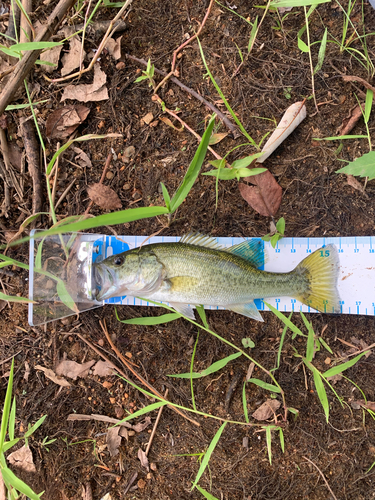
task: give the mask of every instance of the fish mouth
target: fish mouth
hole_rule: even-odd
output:
[[[96,286],[94,292],[96,302],[97,301],[101,301],[116,296],[116,288],[114,284],[114,278],[112,274],[109,269],[105,266],[99,264],[94,266],[94,278]]]

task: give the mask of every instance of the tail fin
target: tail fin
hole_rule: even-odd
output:
[[[337,250],[334,245],[328,245],[311,254],[306,258],[295,268],[295,272],[299,274],[306,274],[309,282],[309,287],[307,291],[296,298],[303,303],[321,312],[332,313],[340,313],[339,296],[337,285],[339,266],[339,259]]]

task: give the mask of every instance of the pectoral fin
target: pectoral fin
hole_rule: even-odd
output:
[[[255,304],[253,300],[251,302],[244,304],[236,304],[228,306],[226,306],[226,309],[228,309],[239,314],[246,316],[255,320],[263,322],[264,321]]]
[[[177,303],[169,302],[170,306],[174,308],[177,312],[191,319],[195,320],[194,310],[187,304],[181,303]]]

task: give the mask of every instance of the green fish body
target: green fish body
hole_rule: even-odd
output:
[[[257,269],[264,262],[263,249],[259,241],[244,242],[229,248],[221,248],[214,239],[198,234],[184,236],[178,243],[160,243],[147,245],[110,257],[95,265],[95,276],[101,289],[97,295],[97,300],[103,300],[114,296],[130,295],[162,302],[169,302],[176,310],[193,319],[195,315],[189,305],[222,306],[230,310],[261,321],[263,320],[254,303],[254,299],[281,296],[291,296],[319,311],[335,313],[339,311],[339,297],[337,289],[338,265],[338,253],[333,245],[325,246],[324,251],[318,250],[306,258],[290,273],[271,273]]]

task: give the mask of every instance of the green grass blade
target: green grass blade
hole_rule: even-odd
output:
[[[284,434],[282,429],[280,426],[279,431],[279,433],[280,445],[283,453],[285,453],[285,447]]]
[[[170,196],[166,187],[163,183],[160,183],[162,188],[163,198],[164,198],[165,204],[169,212],[171,212],[171,201]]]
[[[143,415],[147,413],[149,413],[167,404],[167,402],[163,401],[157,401],[159,402],[153,403],[137,411],[121,420],[121,422],[125,422],[133,419]],[[114,425],[113,427],[117,426],[120,422],[119,423]]]
[[[79,312],[78,308],[75,302],[69,293],[64,282],[61,280],[57,280],[56,290],[60,299],[63,303],[66,306],[71,310],[76,313],[80,313]]]
[[[363,356],[369,352],[370,351],[367,351],[360,354],[349,361],[336,366],[331,368],[325,372],[323,373],[323,377],[327,378],[341,373],[351,367],[355,365]]]
[[[43,423],[47,417],[47,415],[44,415],[32,426],[28,429],[24,435],[24,438],[27,438],[31,436]]]
[[[212,454],[224,430],[227,423],[228,422],[224,422],[220,427],[216,433],[209,446],[203,458],[199,469],[196,477],[193,484],[192,489],[193,490],[196,486],[205,470],[208,464]]]
[[[143,325],[150,326],[162,324],[173,321],[183,316],[178,313],[171,313],[160,315],[162,316],[148,317],[134,318],[126,320],[121,320],[118,316],[117,307],[115,310],[116,317],[118,321],[124,324],[135,325]]]
[[[218,500],[218,499],[204,489],[198,485],[196,485],[197,490],[208,500]]]
[[[367,138],[367,135],[341,135],[343,136],[338,136],[319,138],[313,138],[314,141],[328,141],[339,140],[352,139],[363,138]]]
[[[279,348],[278,350],[277,361],[276,367],[269,371],[275,371],[280,368],[281,354],[283,346],[283,345],[288,327],[289,326],[285,325],[281,336]],[[293,312],[291,312],[288,319],[290,322]]]
[[[256,18],[253,24],[252,29],[250,35],[248,46],[248,53],[250,53],[252,49],[256,38],[258,26],[258,16],[256,16]]]
[[[204,370],[200,372],[187,373],[168,375],[169,377],[178,378],[193,378],[195,379],[204,377],[216,372],[220,370],[226,366],[229,362],[237,358],[243,354],[240,352],[236,352],[214,363]]]
[[[313,360],[314,354],[314,340],[315,334],[310,324],[303,313],[301,311],[301,316],[308,330],[308,335],[306,353],[306,357],[307,361],[311,362]]]
[[[0,300],[9,301],[7,302],[29,303],[33,303],[33,301],[27,298],[16,296],[11,296],[0,292]]]
[[[327,423],[329,419],[329,404],[326,391],[323,382],[321,374],[314,366],[309,363],[305,363],[313,372],[314,383],[318,396],[323,408],[326,418]]]
[[[202,137],[202,139],[199,145],[192,161],[186,173],[182,183],[174,195],[170,203],[170,209],[171,213],[175,212],[185,199],[190,191],[198,176],[206,154],[215,121],[215,116],[213,115]]]
[[[4,260],[8,262],[10,264],[16,265],[18,267],[22,268],[26,270],[29,270],[29,265],[11,258],[5,255],[1,254],[0,255],[0,260]]]
[[[15,421],[16,413],[16,400],[14,396],[9,418],[8,429],[9,438],[11,441],[14,440]]]
[[[267,383],[259,379],[251,378],[247,381],[253,383],[258,386],[262,388],[271,392],[281,393],[281,392],[280,388],[272,384]]]
[[[270,304],[266,302],[263,303],[291,330],[292,331],[298,335],[305,337],[306,337],[306,335],[302,333],[302,331],[296,326],[287,318],[279,311]]]
[[[13,381],[14,365],[14,359],[13,357],[10,371],[8,383],[7,390],[3,406],[3,411],[0,430],[0,455],[3,451],[3,446],[7,430],[10,410],[12,398]]]
[[[373,92],[371,89],[367,89],[366,96],[365,104],[364,117],[365,123],[368,123],[372,108],[373,100]]]
[[[1,469],[1,473],[5,482],[11,485],[19,492],[25,495],[32,500],[40,500],[40,494],[36,494],[29,486],[16,476],[10,469],[6,467]]]
[[[195,342],[190,365],[190,385],[192,401],[192,405],[195,411],[197,411],[196,404],[195,405],[194,387],[192,374],[193,372],[194,361],[199,338],[199,331],[198,329],[197,337]]]
[[[196,306],[196,309],[201,319],[204,326],[208,329],[209,329],[209,325],[208,324],[206,315],[205,310],[203,306]]]
[[[20,52],[23,51],[39,50],[52,48],[63,44],[63,42],[55,42],[41,41],[39,42],[31,42],[21,43],[15,44],[11,46],[12,50]]]
[[[318,56],[318,62],[314,70],[313,74],[315,75],[322,67],[324,60],[326,51],[327,37],[327,32],[328,34],[327,27],[326,27],[321,43]]]
[[[319,340],[320,342],[327,351],[331,354],[333,354],[333,352],[331,348],[329,346],[324,340],[322,337],[319,337]]]
[[[298,7],[322,4],[323,3],[328,3],[332,0],[275,0],[271,2],[269,6],[273,8],[288,7]]]
[[[270,465],[272,465],[272,441],[271,428],[272,427],[269,426],[265,427],[266,435],[266,440],[268,455]]]

